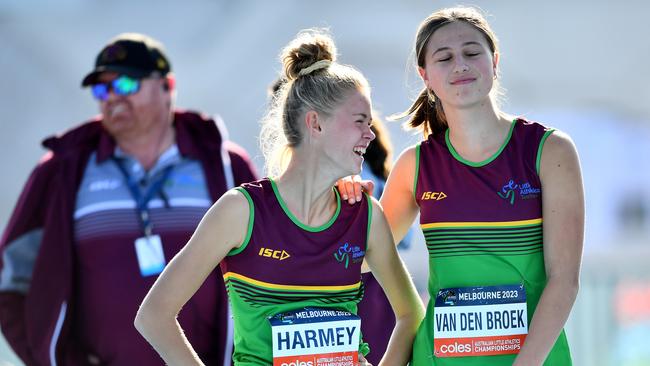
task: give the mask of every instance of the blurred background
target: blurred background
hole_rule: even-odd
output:
[[[4,229],[26,177],[44,152],[39,143],[45,136],[68,129],[97,113],[97,107],[88,90],[80,88],[81,78],[92,69],[96,55],[111,36],[128,31],[147,33],[165,43],[177,80],[177,106],[223,116],[232,139],[247,149],[262,173],[263,159],[257,145],[260,118],[264,113],[267,87],[280,72],[279,51],[303,27],[329,27],[335,38],[342,62],[357,66],[368,78],[373,88],[373,106],[385,116],[404,110],[421,86],[410,60],[416,27],[428,14],[441,7],[457,5],[455,1],[404,0],[400,1],[338,0],[323,2],[290,0],[264,1],[187,0],[183,1],[1,0],[0,5],[0,164],[6,177],[0,180],[0,229]],[[563,130],[573,137],[581,157],[587,202],[587,223],[581,290],[567,327],[575,365],[650,365],[650,181],[650,74],[646,65],[650,57],[650,24],[647,20],[650,3],[642,1],[491,1],[470,2],[485,11],[501,45],[500,82],[506,90],[503,109]],[[427,257],[421,236],[409,250],[401,252],[421,291],[426,293]],[[403,131],[399,123],[388,124],[396,152],[420,140],[420,136]],[[0,366],[21,364],[0,338]]]

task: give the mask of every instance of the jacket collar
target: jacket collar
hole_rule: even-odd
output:
[[[199,150],[204,149],[216,153],[221,149],[222,137],[215,122],[209,117],[191,111],[175,110],[173,124],[176,131],[176,141],[180,154],[189,158],[198,159],[202,156]],[[43,146],[49,149],[56,155],[64,155],[68,152],[81,148],[94,148],[97,153],[97,162],[100,163],[108,159],[113,155],[116,145],[115,139],[102,127],[100,115],[86,122],[59,135],[49,137],[42,142]],[[199,146],[196,141],[201,141]]]

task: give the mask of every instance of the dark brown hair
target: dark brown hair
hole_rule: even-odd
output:
[[[415,47],[415,54],[418,68],[426,68],[426,47],[430,38],[437,30],[446,25],[455,22],[464,22],[472,26],[483,34],[493,55],[498,52],[498,40],[484,17],[477,9],[469,7],[456,7],[442,9],[431,14],[421,23],[416,34]],[[411,106],[405,112],[398,114],[396,118],[410,117],[406,124],[408,128],[421,129],[426,139],[427,135],[443,132],[447,129],[447,120],[442,106],[434,92],[425,86]]]
[[[364,155],[364,159],[368,164],[373,174],[386,180],[392,167],[392,155],[393,149],[388,131],[383,121],[376,116],[374,111],[371,129],[375,135],[375,139],[371,141]]]

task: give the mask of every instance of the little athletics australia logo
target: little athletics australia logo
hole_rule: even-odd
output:
[[[518,194],[521,199],[526,199],[535,198],[539,196],[541,192],[541,188],[532,187],[529,182],[521,183],[517,183],[511,179],[506,184],[502,186],[501,190],[496,193],[502,198],[510,202],[513,206],[515,202],[515,198]]]
[[[334,257],[339,263],[343,263],[346,269],[348,268],[350,260],[354,263],[358,263],[362,261],[364,257],[365,253],[359,246],[353,246],[346,242],[346,243],[340,246],[337,252],[334,253]]]

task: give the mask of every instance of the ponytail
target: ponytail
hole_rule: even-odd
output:
[[[429,135],[444,132],[448,127],[447,122],[442,105],[431,91],[424,87],[416,99],[406,111],[392,117],[389,119],[400,119],[410,116],[409,120],[404,124],[407,129],[417,129],[423,132],[425,140]]]

